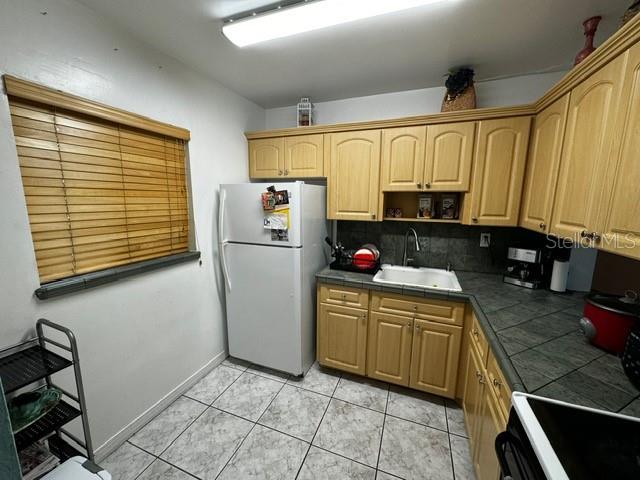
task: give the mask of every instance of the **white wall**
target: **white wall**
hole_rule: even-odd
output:
[[[7,73],[190,129],[192,137],[189,147],[195,223],[202,257],[202,267],[196,262],[170,267],[78,293],[40,302],[32,294],[39,284],[6,96],[0,94],[0,308],[0,347],[10,345],[32,335],[36,319],[42,316],[67,326],[75,332],[79,342],[94,444],[99,446],[226,349],[226,340],[221,298],[218,293],[215,225],[216,195],[219,183],[248,180],[246,142],[242,132],[264,128],[265,110],[195,72],[176,61],[129,37],[83,6],[70,0],[0,0],[0,74]]]
[[[429,88],[323,102],[315,104],[314,123],[318,125],[393,118],[439,112],[445,91],[444,87]],[[515,77],[476,83],[477,103],[478,108],[516,105],[529,103],[536,100],[552,86],[559,81],[566,72],[554,72]],[[266,129],[272,129],[292,127],[296,125],[296,114],[295,105],[285,107],[266,109]]]

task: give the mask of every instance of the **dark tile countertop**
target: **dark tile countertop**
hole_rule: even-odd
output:
[[[318,281],[424,297],[464,301],[471,304],[504,374],[514,391],[523,391],[582,405],[640,417],[640,392],[630,382],[623,371],[619,358],[590,345],[579,330],[578,322],[583,310],[583,294],[558,294],[545,290],[531,290],[503,283],[501,275],[456,271],[463,292],[448,292],[412,287],[395,287],[373,282],[373,275],[332,270],[327,267],[315,275]]]

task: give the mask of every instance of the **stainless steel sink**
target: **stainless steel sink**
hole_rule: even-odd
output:
[[[373,279],[374,282],[393,285],[421,287],[439,290],[459,292],[463,291],[454,272],[443,269],[427,268],[418,268],[389,265],[384,264],[376,274]]]

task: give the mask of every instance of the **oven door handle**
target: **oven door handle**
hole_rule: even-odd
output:
[[[509,467],[506,458],[505,452],[505,448],[507,444],[512,443],[513,437],[509,432],[505,431],[498,434],[495,440],[495,449],[498,461],[501,471],[501,478],[504,480],[510,480],[513,478]]]

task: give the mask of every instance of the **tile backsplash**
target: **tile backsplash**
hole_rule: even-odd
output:
[[[414,259],[411,266],[443,268],[449,263],[458,270],[493,273],[502,273],[506,266],[506,255],[508,246],[541,247],[545,244],[545,236],[528,230],[512,227],[480,227],[451,224],[419,222],[397,222],[391,221],[375,222],[338,221],[338,239],[348,249],[355,249],[366,243],[373,243],[381,250],[381,263],[402,264],[405,233],[410,228],[414,228],[418,235],[420,251],[416,252],[412,241],[408,241],[407,256]],[[491,243],[489,248],[480,247],[480,233],[491,233]]]

